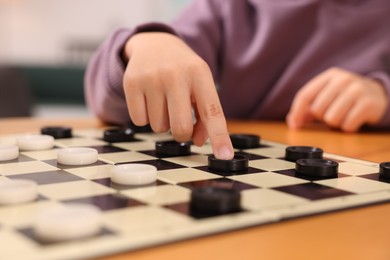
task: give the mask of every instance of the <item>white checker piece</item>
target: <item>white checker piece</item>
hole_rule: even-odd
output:
[[[275,187],[292,185],[297,184],[306,183],[310,182],[303,179],[296,178],[284,175],[271,172],[261,172],[263,173],[247,174],[231,176],[227,178],[234,180],[260,187],[267,188]]]
[[[113,183],[124,185],[143,185],[150,184],[155,182],[157,178],[157,168],[154,166],[146,164],[132,163],[127,164],[123,164],[117,165],[112,166],[111,171],[111,179]]]
[[[189,155],[191,156],[179,157],[164,158],[164,160],[181,165],[188,167],[193,167],[204,166],[208,164],[208,157],[204,155]]]
[[[221,176],[210,173],[203,171],[191,168],[181,168],[177,169],[167,170],[162,171],[158,171],[157,174],[158,179],[168,183],[175,184],[186,182],[198,181],[203,180],[207,180],[212,179],[221,178]]]
[[[131,234],[133,236],[141,236],[146,233],[155,233],[157,229],[166,229],[170,227],[176,227],[182,225],[187,225],[193,222],[189,217],[157,206],[139,206],[131,208],[120,209],[107,212],[104,216],[104,223],[118,232]]]
[[[52,171],[59,170],[59,168],[53,166],[43,162],[39,161],[29,161],[27,162],[0,164],[0,175],[15,175],[19,174],[30,173],[48,171]]]
[[[68,241],[93,236],[100,232],[102,224],[102,212],[96,206],[85,204],[68,204],[45,208],[36,215],[36,218],[33,224],[33,228],[35,235],[44,241],[52,242],[63,241]]]
[[[369,166],[356,163],[346,162],[342,162],[340,163],[339,164],[339,173],[345,173],[345,174],[357,176],[362,175],[374,173],[378,173],[379,171],[379,167],[377,166]]]
[[[155,157],[144,154],[138,152],[130,151],[129,152],[125,151],[125,152],[106,153],[100,154],[98,155],[99,159],[99,160],[112,164],[130,162],[132,162],[150,160],[156,159]]]
[[[51,199],[63,200],[94,196],[107,194],[111,194],[115,192],[115,190],[91,181],[87,180],[81,180],[83,181],[78,181],[59,183],[43,185],[38,186],[38,190],[40,194]]]
[[[36,150],[42,150],[51,149],[54,145],[54,139],[52,136],[46,135],[24,135],[17,138],[16,142],[20,150],[25,150],[29,151]]]
[[[131,198],[148,203],[154,205],[167,205],[172,204],[189,201],[190,199],[190,190],[179,186],[165,185],[160,185],[158,186],[146,187],[126,190],[120,191],[125,195]]]
[[[241,203],[244,208],[250,210],[264,210],[269,209],[274,207],[287,206],[291,206],[296,205],[307,202],[308,200],[301,197],[296,196],[274,190],[266,189],[248,189],[250,190],[245,190],[241,193],[242,199]]]
[[[368,179],[357,177],[344,177],[342,178],[332,179],[317,181],[314,182],[323,185],[328,186],[339,189],[355,193],[366,193],[379,191],[386,190],[390,190],[390,184],[382,182],[375,181]]]
[[[19,148],[15,145],[4,145],[0,144],[0,163],[1,161],[5,161],[12,160],[18,158],[19,154]]]
[[[37,186],[38,186],[36,182],[29,180],[17,179],[19,180],[14,180],[0,183],[0,205],[6,205],[24,203],[34,201],[38,197]]]
[[[252,167],[263,170],[268,171],[275,171],[291,169],[295,169],[295,163],[283,160],[277,159],[260,159],[258,160],[253,160],[249,161],[249,166]]]
[[[57,162],[61,164],[68,165],[85,165],[92,164],[96,162],[98,158],[98,152],[97,150],[93,148],[83,147],[67,147],[69,148],[65,148],[59,149],[57,151]]]

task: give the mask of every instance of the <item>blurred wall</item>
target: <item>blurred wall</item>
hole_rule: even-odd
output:
[[[122,26],[130,26],[147,21],[170,21],[190,0],[0,0],[0,64],[29,64],[60,65],[69,64],[74,65],[85,64],[93,50],[113,29]]]

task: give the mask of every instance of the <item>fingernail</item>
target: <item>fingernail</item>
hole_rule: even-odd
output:
[[[218,149],[220,150],[218,150],[216,155],[218,159],[227,160],[229,160],[233,158],[233,152],[230,148],[226,146],[223,146]]]

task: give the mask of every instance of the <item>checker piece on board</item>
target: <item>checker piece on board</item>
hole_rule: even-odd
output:
[[[214,155],[210,155],[208,158],[208,167],[209,169],[221,172],[228,172],[226,173],[245,171],[248,169],[248,157],[239,154],[235,154],[233,158],[234,159],[229,160],[217,159]]]
[[[2,161],[6,161],[13,160],[17,158],[18,158],[19,154],[19,150],[18,146],[14,145],[0,145],[0,162]]]
[[[146,185],[155,182],[157,178],[157,168],[154,166],[146,164],[133,163],[124,164],[114,165],[111,169],[111,181],[118,184],[125,185]]]
[[[191,196],[190,206],[191,212],[195,215],[219,215],[237,212],[241,211],[241,196],[239,192],[235,190],[217,187],[202,187],[192,191]]]
[[[285,150],[285,159],[292,162],[295,162],[300,159],[322,159],[323,157],[323,150],[320,148],[308,146],[287,146]]]
[[[379,174],[380,178],[387,179],[385,180],[390,180],[390,162],[383,162],[382,164],[381,162],[379,168],[380,166]]]
[[[296,167],[295,167],[297,174],[299,174],[305,176],[317,178],[334,178],[338,176],[338,164],[337,162],[332,160],[318,159],[300,159],[296,161]]]
[[[18,138],[17,139],[17,144],[20,150],[32,151],[43,150],[51,149],[54,145],[54,139],[52,136],[48,135],[26,135]]]
[[[230,137],[233,147],[237,149],[245,149],[256,148],[260,146],[260,136],[252,134],[231,134]]]
[[[89,237],[98,234],[102,228],[102,214],[99,208],[95,206],[86,204],[72,204],[68,204],[55,206],[43,209],[38,213],[33,224],[33,230],[36,237],[45,242],[54,242],[67,241]]]
[[[28,202],[33,201],[38,197],[38,186],[36,182],[30,180],[18,179],[19,180],[6,181],[0,182],[0,205],[4,205],[24,203]]]
[[[177,142],[173,140],[168,140],[170,141],[159,141],[155,143],[155,148],[156,154],[164,156],[186,156],[191,154],[191,142]]]
[[[56,126],[49,126],[41,129],[41,134],[45,135],[49,135],[55,138],[56,139],[67,138],[71,138],[72,136],[72,130],[70,127]]]
[[[86,165],[95,163],[98,159],[98,152],[97,150],[93,148],[83,147],[71,147],[67,148],[63,148],[58,150],[57,153],[57,162],[61,164],[68,165]]]
[[[110,143],[121,142],[126,142],[133,141],[134,139],[134,135],[135,131],[132,128],[126,127],[122,128],[114,128],[105,130],[103,134],[103,140]]]

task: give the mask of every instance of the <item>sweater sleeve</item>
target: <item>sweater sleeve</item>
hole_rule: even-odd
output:
[[[216,61],[215,54],[218,49],[219,40],[218,23],[218,15],[215,14],[219,0],[198,0],[192,2],[176,20],[170,25],[159,23],[151,23],[143,24],[132,29],[119,29],[112,33],[103,43],[96,52],[88,64],[84,80],[86,101],[88,106],[96,116],[105,122],[109,123],[122,124],[130,120],[123,88],[123,78],[125,69],[125,65],[121,57],[121,54],[125,44],[130,37],[136,33],[152,31],[166,32],[178,35],[180,37],[203,58],[208,62],[214,74],[216,70]]]
[[[380,81],[383,85],[385,89],[386,94],[388,101],[388,105],[385,113],[380,122],[373,127],[378,128],[383,128],[390,129],[390,75],[383,71],[376,71],[368,74],[367,76],[373,79]]]

